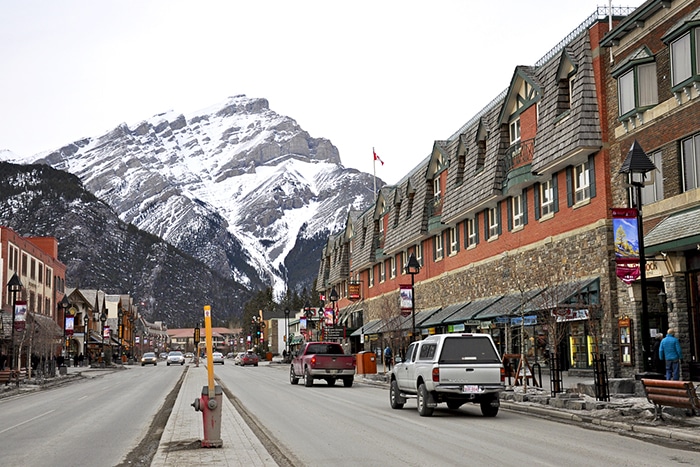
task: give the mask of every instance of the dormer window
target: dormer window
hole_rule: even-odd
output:
[[[519,116],[510,122],[509,126],[510,144],[512,146],[520,141],[520,118]]]

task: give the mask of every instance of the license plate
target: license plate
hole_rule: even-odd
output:
[[[480,392],[479,387],[480,386],[474,385],[467,385],[463,386],[463,393],[476,393]]]
[[[328,370],[327,369],[328,373],[332,374],[336,374],[340,371],[338,370]]]

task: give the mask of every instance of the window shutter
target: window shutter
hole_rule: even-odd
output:
[[[502,235],[502,217],[501,210],[502,202],[498,202],[496,206],[497,224],[497,229],[498,235]]]
[[[539,220],[541,216],[540,213],[540,184],[535,182],[534,187],[534,210],[535,220]]]
[[[475,214],[474,219],[475,240],[475,244],[478,244],[479,242],[479,229],[478,218],[478,214]]]
[[[458,253],[460,250],[460,243],[459,230],[461,230],[457,227],[459,226],[455,227],[455,249],[454,253]]]
[[[566,169],[566,177],[567,199],[567,206],[569,207],[573,206],[574,202],[574,198],[573,175],[573,169],[570,165]]]
[[[523,225],[527,225],[528,221],[528,213],[527,192],[527,188],[524,188],[522,192],[522,198],[521,196],[522,201],[523,219]]]
[[[464,247],[465,249],[468,248],[469,236],[468,222],[469,220],[468,219],[463,222],[464,236]]]
[[[484,239],[488,241],[489,235],[489,222],[488,209],[483,210],[484,224]]]
[[[507,198],[507,229],[508,231],[512,231],[513,227],[513,221],[512,217],[513,209],[513,199],[514,198],[511,197]]]
[[[594,198],[596,195],[596,180],[595,173],[594,156],[590,155],[588,159],[589,171],[589,180],[590,194],[590,198]]]
[[[432,244],[433,244],[433,260],[435,261],[437,258],[437,236],[438,235],[434,236]]]
[[[558,173],[554,173],[552,178],[553,198],[553,210],[555,213],[559,211],[558,194]]]

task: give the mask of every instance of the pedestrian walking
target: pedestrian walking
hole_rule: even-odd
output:
[[[660,374],[665,375],[666,370],[665,363],[664,359],[660,357],[660,347],[663,337],[663,333],[657,333],[654,343],[652,353],[652,360],[654,371]]]
[[[682,358],[682,352],[679,341],[675,336],[675,329],[668,329],[666,337],[661,342],[659,350],[659,358],[664,359],[666,363],[666,380],[674,380],[676,381],[680,379],[680,365]]]
[[[386,365],[388,371],[391,371],[391,366],[392,360],[393,354],[392,356],[392,351],[389,345],[388,344],[384,350],[384,355],[385,367]]]

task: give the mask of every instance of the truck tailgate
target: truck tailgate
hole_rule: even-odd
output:
[[[448,365],[444,364],[440,365],[440,384],[501,384],[501,365],[496,363],[491,364],[481,364],[477,365],[461,364]]]
[[[316,355],[312,358],[316,359],[312,364],[313,368],[328,369],[352,369],[354,366],[354,360],[352,355]]]

